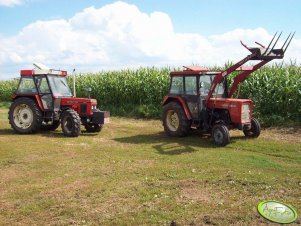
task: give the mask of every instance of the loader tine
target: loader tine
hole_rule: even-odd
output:
[[[281,32],[275,42],[269,53],[266,55],[269,55],[272,51],[277,43],[279,39],[282,34],[282,32]]]
[[[255,42],[255,43],[263,48],[265,48],[265,46],[256,41]]]
[[[273,41],[276,36],[278,32],[276,32],[268,46],[265,51],[262,55],[266,55],[265,54],[268,50]]]
[[[291,32],[285,41],[282,47],[280,48],[283,49],[290,37],[292,33]]]
[[[289,41],[284,50],[284,54],[285,53],[287,49],[295,34],[295,32],[294,32]]]

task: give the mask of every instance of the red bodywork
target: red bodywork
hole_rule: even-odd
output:
[[[248,99],[244,99],[224,98],[211,98],[208,102],[208,109],[221,109],[228,110],[232,123],[237,124],[243,124],[250,123],[250,120],[246,121],[242,119],[241,114],[242,116],[242,105],[244,104],[248,104],[250,108],[250,113],[249,111],[250,117],[249,117],[251,120],[252,112],[252,100]],[[192,120],[191,114],[187,105],[184,99],[181,97],[165,96],[163,101],[163,105],[165,105],[173,101],[179,102],[183,108],[185,113],[188,120]]]
[[[53,108],[48,109],[48,105],[43,102],[42,98],[45,94],[38,93],[38,86],[36,92],[30,93],[17,93],[13,95],[12,100],[21,97],[28,97],[34,99],[41,110],[47,113],[52,112],[57,116],[63,111],[67,109],[72,109],[78,113],[81,118],[83,123],[91,123],[102,124],[107,123],[110,113],[106,111],[100,111],[97,107],[97,100],[88,98],[79,98],[71,96],[60,96],[60,94],[56,93],[51,89],[51,93],[46,93],[46,95],[51,95],[52,97]],[[32,77],[33,79],[37,76],[43,75],[47,76],[50,75],[54,75],[60,77],[67,77],[67,71],[56,70],[52,69],[34,69],[32,70],[21,70],[20,73],[21,77],[25,78]]]
[[[60,97],[56,96],[56,93],[53,93],[54,102],[56,99],[60,99],[60,106],[63,107],[67,108],[71,108],[77,112],[78,114],[93,115],[93,113],[92,106],[96,106],[97,104],[97,100],[95,99],[82,98],[70,97]],[[23,77],[32,77],[36,75],[43,75],[43,73],[51,75],[55,75],[65,77],[67,76],[67,71],[55,70],[54,69],[38,70],[33,69],[31,70],[21,70],[20,72],[20,76]],[[36,101],[41,110],[45,110],[44,109],[38,94],[14,94],[13,99],[24,96],[24,97],[32,96],[30,97],[35,98]],[[87,106],[85,108],[81,108],[82,107],[80,106],[84,104]]]
[[[197,66],[184,66],[185,70],[172,72],[170,74],[171,77],[175,76],[179,76],[183,77],[182,90],[177,93],[172,93],[168,96],[164,97],[163,104],[164,105],[168,104],[169,102],[176,101],[182,106],[188,120],[199,121],[205,121],[210,124],[215,125],[211,120],[222,121],[229,126],[233,125],[241,128],[245,125],[251,124],[252,114],[252,100],[246,99],[231,99],[235,91],[240,83],[246,80],[249,75],[274,59],[282,59],[295,33],[290,33],[281,48],[275,48],[276,45],[282,33],[282,32],[277,36],[277,32],[267,47],[257,42],[254,42],[260,47],[249,47],[241,42],[242,45],[251,53],[237,63],[222,71],[210,71],[206,68]],[[196,81],[200,82],[202,75],[214,75],[208,94],[203,91],[201,95],[200,88],[206,89],[198,83],[197,86],[197,90],[194,94],[187,92],[186,94],[186,78],[184,81],[184,77],[194,75],[198,78]],[[238,75],[234,77],[232,86],[228,89],[226,79],[226,77],[235,71],[241,71]],[[217,94],[213,96],[217,86],[217,85],[224,82],[225,94]],[[258,61],[252,66],[242,66],[249,61]],[[188,105],[187,101],[191,103]]]
[[[92,106],[96,106],[97,105],[97,101],[96,99],[78,98],[68,97],[64,97],[62,98],[61,99],[61,106],[66,107],[72,108],[73,109],[80,114],[93,115]],[[85,110],[84,110],[79,107],[83,104],[85,104],[86,105]]]
[[[20,73],[21,76],[32,76],[38,74],[40,74],[40,71],[36,70],[32,69],[34,70],[21,70]],[[47,71],[48,74],[53,74],[55,73],[56,75],[63,76],[63,77],[67,76],[67,71],[63,71],[59,70],[50,69],[48,70]]]
[[[242,105],[244,104],[248,104],[250,108],[250,113],[249,111],[250,117],[251,120],[252,112],[252,100],[248,99],[241,99],[223,98],[211,98],[208,102],[208,108],[211,109],[223,109],[228,110],[231,120],[232,123],[237,124],[241,124],[250,123],[250,120],[244,121],[241,116],[242,114]]]
[[[169,103],[170,102],[174,102],[172,101],[179,102],[183,108],[185,113],[188,120],[191,120],[192,119],[191,114],[185,101],[182,97],[178,96],[177,97],[169,96],[164,96],[163,103],[162,105],[165,105]]]
[[[208,110],[217,109],[221,109],[228,110],[231,120],[232,124],[243,124],[250,123],[252,116],[252,100],[248,99],[219,98],[212,97],[206,100],[206,105]],[[169,76],[175,76],[179,75],[186,76],[197,75],[202,76],[202,74],[217,74],[213,82],[217,80],[216,77],[220,78],[224,71],[210,71],[206,68],[195,66],[184,66],[187,70],[171,72]],[[235,68],[236,71],[242,71],[236,78],[235,76],[234,82],[230,90],[229,98],[231,97],[237,86],[239,82],[244,81],[249,74],[263,65],[263,62],[257,66],[247,67],[243,67],[239,64],[236,65]],[[175,101],[179,102],[183,108],[185,113],[188,120],[192,120],[192,117],[186,102],[181,96],[165,96],[163,100],[163,105],[164,105],[170,102]],[[242,113],[242,105],[248,102],[250,110],[250,116],[248,121],[244,121],[241,117]],[[222,76],[222,81],[224,79]]]

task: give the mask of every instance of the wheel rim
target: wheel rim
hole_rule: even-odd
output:
[[[174,132],[179,128],[179,118],[177,113],[173,110],[169,110],[167,113],[166,119],[167,125],[168,129]]]
[[[31,109],[28,105],[24,104],[20,104],[14,109],[13,114],[13,118],[14,124],[18,127],[22,129],[26,129],[30,127],[32,125],[33,119],[33,113]]]
[[[216,143],[221,144],[223,141],[223,134],[220,130],[216,129],[214,132],[214,139]]]

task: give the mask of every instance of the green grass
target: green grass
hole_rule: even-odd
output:
[[[167,137],[163,132],[161,122],[157,120],[138,120],[113,117],[99,134],[83,133],[77,138],[65,138],[60,129],[55,132],[46,132],[30,135],[17,135],[10,128],[7,119],[7,107],[0,107],[0,224],[7,225],[65,225],[69,224],[82,225],[169,225],[173,219],[180,225],[201,225],[205,224],[226,225],[251,225],[268,224],[256,211],[257,204],[262,200],[274,199],[291,204],[300,213],[301,207],[301,128],[278,128],[264,130],[258,140],[245,139],[240,131],[231,131],[231,144],[220,149],[212,145],[210,138],[193,132],[189,137],[179,139]]]

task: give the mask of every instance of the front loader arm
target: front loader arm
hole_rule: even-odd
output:
[[[217,85],[223,82],[224,78],[236,70],[244,64],[253,58],[256,54],[257,53],[252,53],[234,65],[216,75],[213,81],[208,94],[206,104],[208,107],[208,100],[211,98],[214,91]]]
[[[251,69],[244,70],[234,78],[233,85],[232,85],[228,94],[228,98],[230,98],[233,94],[237,88],[237,87],[241,82],[245,81],[246,78],[253,72],[257,70],[264,65],[271,61],[272,60],[265,60],[251,67],[249,68]]]
[[[241,42],[241,43],[247,50],[252,53],[237,63],[216,75],[213,81],[208,94],[206,101],[206,107],[208,107],[209,99],[211,98],[214,91],[217,85],[223,82],[224,78],[236,70],[240,70],[243,71],[234,78],[234,82],[230,90],[228,97],[231,97],[235,91],[239,83],[244,81],[250,74],[264,65],[274,59],[282,59],[285,53],[295,34],[295,32],[289,34],[284,43],[280,49],[276,49],[275,47],[282,33],[279,34],[275,41],[274,40],[278,32],[276,32],[269,44],[268,47],[266,47],[259,43],[255,42],[260,47],[249,47]],[[260,62],[246,70],[245,70],[240,66],[251,60],[256,60],[260,61]]]

